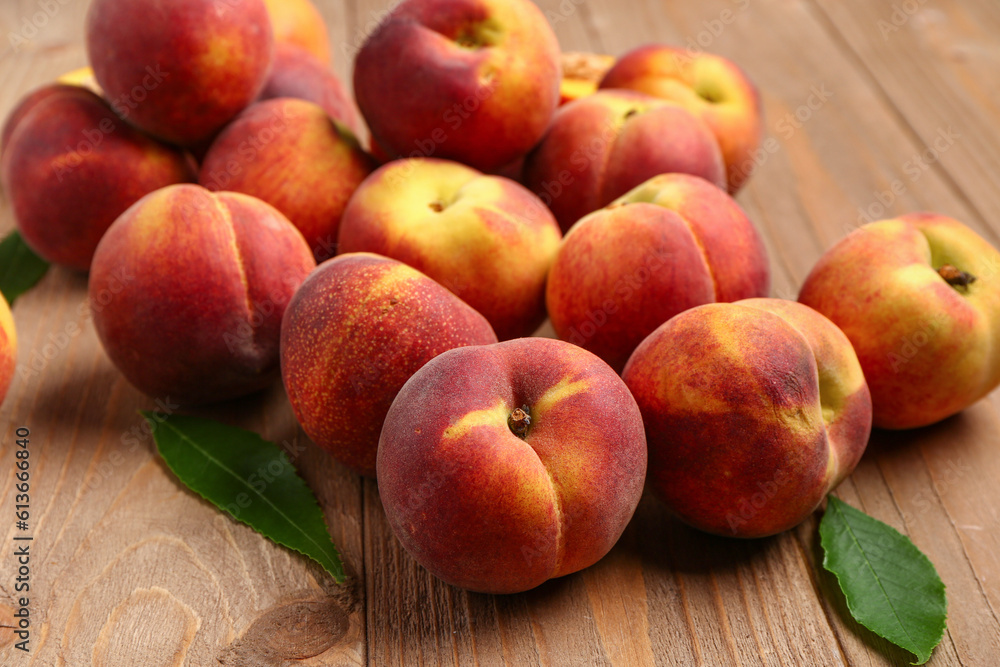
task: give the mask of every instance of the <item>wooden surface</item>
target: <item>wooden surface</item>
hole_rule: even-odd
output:
[[[0,411],[0,626],[14,625],[14,431],[20,425],[31,429],[32,495],[31,653],[15,651],[11,631],[0,627],[0,662],[4,665],[557,665],[904,665],[910,657],[848,621],[841,598],[819,564],[815,517],[792,532],[770,539],[743,542],[705,536],[678,524],[656,501],[645,497],[620,543],[597,565],[524,594],[500,597],[466,593],[437,582],[403,553],[388,529],[375,484],[349,473],[314,448],[297,427],[280,386],[252,400],[205,412],[285,444],[320,500],[352,577],[339,588],[315,566],[235,522],[181,487],[157,457],[137,410],[158,407],[127,384],[104,356],[86,314],[86,277],[56,268],[14,308],[20,341],[18,377]],[[997,245],[1000,238],[1000,5],[992,0],[544,0],[563,48],[619,54],[649,40],[702,46],[741,63],[762,89],[767,131],[777,142],[738,199],[765,235],[771,256],[775,296],[791,298],[821,252],[864,219],[929,208],[960,218]],[[1000,412],[997,392],[962,414],[934,427],[906,433],[876,433],[856,473],[837,490],[840,497],[908,534],[931,557],[949,590],[948,630],[931,665],[996,665],[1000,659]],[[17,52],[0,43],[0,116],[29,90],[85,63],[82,29],[86,0],[51,0],[55,15],[40,20],[38,0],[2,0],[0,33],[22,32],[31,20],[42,25]],[[337,72],[349,82],[351,56],[391,2],[384,0],[326,0],[319,3],[330,28]],[[14,227],[6,199],[0,206],[0,233]]]

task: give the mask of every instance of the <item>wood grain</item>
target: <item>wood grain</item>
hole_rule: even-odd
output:
[[[317,567],[223,515],[180,485],[156,456],[138,410],[169,406],[169,397],[145,398],[125,382],[103,354],[88,317],[85,276],[56,268],[13,308],[20,338],[18,376],[0,412],[0,513],[14,510],[13,433],[21,425],[32,429],[32,651],[15,651],[10,628],[0,628],[0,663],[7,665],[733,665],[905,665],[911,658],[850,620],[832,577],[822,570],[814,517],[792,532],[760,541],[736,541],[703,535],[680,524],[654,499],[646,496],[620,542],[604,560],[586,570],[517,596],[488,596],[461,591],[436,581],[403,551],[389,530],[375,483],[348,472],[312,445],[296,425],[280,385],[251,400],[211,408],[202,413],[280,441],[317,494],[351,577],[339,588]],[[964,220],[996,243],[1000,239],[1000,170],[999,5],[988,0],[894,2],[890,0],[546,0],[540,3],[566,49],[619,54],[641,43],[657,41],[699,46],[738,61],[762,89],[767,131],[779,148],[766,154],[739,200],[765,235],[778,296],[791,298],[822,251],[868,218],[930,208]],[[838,489],[839,497],[907,533],[932,559],[949,589],[948,633],[932,659],[932,665],[993,665],[1000,654],[1000,412],[996,393],[964,413],[933,427],[905,433],[876,433],[856,473]],[[86,0],[67,0],[19,49],[0,45],[0,115],[6,115],[22,94],[85,62],[82,29]],[[318,3],[331,32],[334,69],[349,83],[351,57],[392,3],[387,0],[326,0]],[[13,520],[0,530],[0,626],[13,625]],[[34,0],[0,3],[0,34],[20,33],[40,7]],[[0,232],[14,228],[10,205],[0,199]],[[918,8],[892,25],[894,5]],[[950,143],[928,156],[944,132]]]

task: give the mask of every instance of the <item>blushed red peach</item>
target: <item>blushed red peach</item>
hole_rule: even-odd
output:
[[[109,358],[133,386],[148,395],[188,405],[216,402],[245,395],[270,385],[279,375],[279,332],[283,313],[295,290],[315,267],[311,252],[298,230],[272,206],[250,196],[228,192],[214,194],[196,185],[176,185],[156,191],[137,202],[110,227],[96,250],[89,281],[89,291],[95,329]]]
[[[642,492],[647,458],[641,416],[623,381],[597,357],[576,346],[546,338],[524,338],[494,345],[466,347],[448,351],[430,361],[403,386],[388,412],[379,443],[377,463],[380,496],[391,528],[406,550],[425,568],[449,584],[476,591],[506,594],[530,589],[551,578],[564,576],[594,564],[612,548],[631,518]]]
[[[553,216],[540,200],[522,186],[506,178],[485,175],[469,167],[453,162],[431,159],[392,160],[375,171],[354,193],[342,217],[339,234],[339,252],[375,252],[409,264],[443,285],[485,316],[501,340],[532,334],[545,320],[545,279],[558,248],[561,235]]]
[[[356,100],[375,140],[393,157],[432,157],[456,160],[488,173],[526,154],[547,129],[559,99],[560,71],[558,42],[543,13],[530,0],[405,0],[396,5],[357,53],[353,81]]]
[[[1000,384],[1000,253],[969,227],[949,217],[933,213],[916,213],[865,225],[836,244],[822,256],[802,286],[798,301],[817,309],[839,326],[853,343],[872,392],[875,426],[894,429],[911,428],[932,424],[962,410],[987,395]]]
[[[323,264],[304,281],[285,312],[281,335],[281,367],[285,388],[298,420],[309,437],[339,461],[363,475],[376,476],[376,450],[386,413],[403,384],[420,368],[437,355],[455,347],[496,343],[496,336],[486,320],[456,296],[420,272],[400,262],[369,253],[343,254]]]
[[[331,56],[328,34],[325,21],[317,8],[308,0],[264,0],[271,22],[276,45],[289,44],[306,50],[325,65],[329,65]]]
[[[89,61],[99,83],[116,112],[138,128],[168,142],[186,146],[197,146],[209,140],[230,120],[257,97],[265,81],[273,54],[273,37],[269,15],[262,0],[240,0],[237,4],[212,0],[93,0],[87,13],[86,42]]]
[[[85,88],[58,84],[40,90],[28,97],[10,124],[10,134],[0,162],[0,179],[11,202],[17,225],[26,243],[39,255],[49,261],[83,271],[88,270],[96,247],[102,236],[119,215],[143,196],[162,187],[195,180],[194,169],[187,156],[177,149],[162,144],[134,129],[119,118],[103,99]]]
[[[682,311],[701,304],[767,296],[771,277],[766,250],[756,229],[741,208],[725,191],[698,177],[681,174],[665,174],[653,178],[574,225],[564,239],[549,274],[546,291],[546,305],[555,333],[562,339],[586,348],[620,371],[637,345],[661,324]]]
[[[649,448],[648,486],[684,521],[706,532],[739,537],[761,537],[785,531],[807,518],[833,488],[852,472],[866,447],[871,427],[871,399],[861,367],[847,337],[825,317],[798,303],[773,299],[750,299],[728,304],[707,304],[683,312],[662,325],[641,343],[626,365],[622,376],[641,409]]]
[[[374,162],[360,147],[352,133],[334,123],[322,107],[303,100],[288,98],[278,98],[257,103],[242,112],[215,140],[204,158],[199,177],[200,184],[211,190],[227,190],[252,195],[272,205],[284,214],[302,233],[318,261],[328,259],[336,253],[339,224],[350,197],[375,167]]]
[[[745,72],[732,62],[718,55],[655,44],[640,47],[621,56],[605,75],[600,84],[600,89],[631,89],[680,104],[700,118],[711,129],[720,145],[727,172],[728,189],[733,194],[743,185],[753,169],[753,156],[760,143],[762,134],[762,110],[759,92]]]
[[[550,207],[564,232],[582,217],[603,207],[654,176],[665,173],[683,173],[699,176],[721,187],[725,187],[725,168],[717,142],[708,127],[684,108],[649,96],[628,91],[600,91],[563,106],[558,111],[546,135],[525,160],[523,182]]]

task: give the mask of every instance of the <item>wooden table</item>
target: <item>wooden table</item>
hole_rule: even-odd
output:
[[[374,483],[348,472],[315,448],[298,429],[280,386],[248,401],[212,409],[205,414],[253,429],[297,452],[295,462],[317,493],[351,577],[339,588],[317,567],[222,514],[180,485],[157,456],[137,410],[158,407],[127,384],[103,354],[86,313],[86,277],[56,268],[13,308],[20,337],[20,372],[0,413],[0,626],[14,624],[14,435],[16,427],[30,427],[32,448],[31,653],[15,651],[11,630],[0,627],[0,662],[5,665],[499,665],[903,665],[911,657],[851,622],[830,576],[821,569],[815,516],[797,529],[764,541],[736,541],[706,536],[680,525],[654,500],[646,497],[620,543],[597,565],[524,594],[499,597],[467,593],[437,582],[402,551],[389,531]],[[774,295],[791,298],[821,252],[865,219],[929,208],[963,220],[998,245],[1000,228],[1000,4],[985,0],[544,0],[544,7],[565,49],[620,53],[650,40],[699,46],[732,58],[745,68],[762,89],[767,131],[776,140],[739,200],[766,236],[774,277]],[[935,427],[904,433],[876,433],[856,473],[837,490],[841,498],[903,531],[929,555],[949,589],[949,627],[931,665],[996,665],[1000,656],[1000,421],[998,393]],[[85,63],[82,29],[86,0],[50,0],[50,18],[38,0],[4,0],[0,8],[2,35],[42,24],[23,47],[0,55],[0,115],[5,115],[23,93]],[[319,3],[330,27],[337,72],[347,79],[353,54],[390,0],[326,0]],[[0,232],[14,227],[7,200],[0,206]]]

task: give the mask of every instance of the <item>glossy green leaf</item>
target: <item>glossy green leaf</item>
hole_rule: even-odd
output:
[[[339,554],[329,535],[322,512],[314,495],[281,449],[252,432],[198,417],[142,412],[153,428],[158,450],[169,467],[185,485],[212,503],[275,542],[295,550],[313,559],[326,569],[339,584],[344,581],[344,573]]]
[[[819,528],[824,557],[824,567],[835,575],[846,598],[848,609],[857,621],[872,631],[916,655],[919,664],[925,664],[943,636],[947,614],[945,587],[930,560],[906,537],[890,526],[869,516],[831,495]]]
[[[13,305],[14,301],[25,292],[35,285],[45,274],[49,267],[48,263],[36,255],[25,243],[19,232],[14,231],[0,242],[0,290],[9,305]]]

